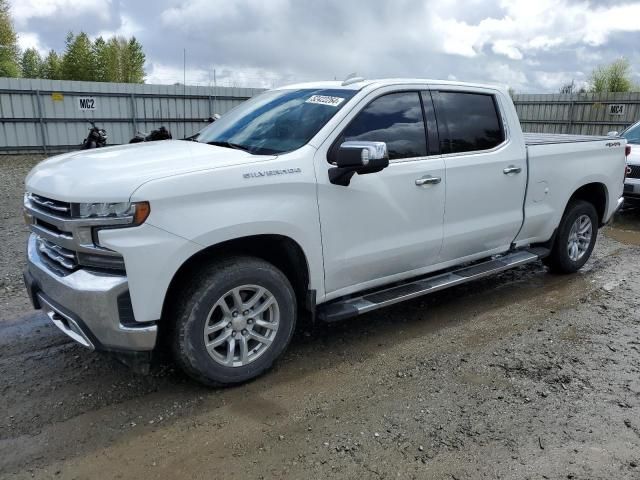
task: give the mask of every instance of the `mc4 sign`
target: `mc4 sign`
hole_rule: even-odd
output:
[[[625,111],[625,104],[612,104],[608,105],[608,111],[609,115],[622,116],[624,115]]]

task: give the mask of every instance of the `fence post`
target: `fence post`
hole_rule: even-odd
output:
[[[42,139],[42,146],[44,154],[46,155],[48,154],[47,149],[46,126],[43,117],[43,111],[41,103],[41,98],[40,91],[36,89],[36,101],[40,126]]]
[[[568,131],[567,133],[574,133],[572,132],[573,120],[573,114],[575,102],[575,99],[572,98],[570,102],[569,111]]]
[[[134,93],[131,93],[130,96],[131,100],[132,114],[132,120],[131,118],[133,129],[133,136],[137,135],[138,130],[137,125],[137,117],[136,104],[135,97]]]

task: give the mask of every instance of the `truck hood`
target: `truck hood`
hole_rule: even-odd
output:
[[[254,155],[238,150],[179,140],[167,140],[124,145],[74,152],[52,157],[40,163],[30,171],[25,181],[27,191],[58,200],[70,202],[101,201],[109,202],[127,201],[132,193],[140,186],[150,180],[192,172],[253,163],[269,160],[277,157],[272,156]]]

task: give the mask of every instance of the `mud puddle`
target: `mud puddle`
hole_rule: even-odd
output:
[[[631,245],[640,245],[640,207],[632,206],[624,209],[621,213],[615,216],[613,220],[603,231],[606,236],[624,244]]]

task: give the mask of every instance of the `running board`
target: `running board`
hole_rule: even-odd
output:
[[[368,293],[361,296],[338,300],[318,307],[317,317],[319,321],[330,322],[336,322],[397,303],[465,283],[541,259],[549,254],[549,250],[542,248],[532,248],[525,250],[515,251],[495,258],[452,271],[435,275],[388,288]]]

